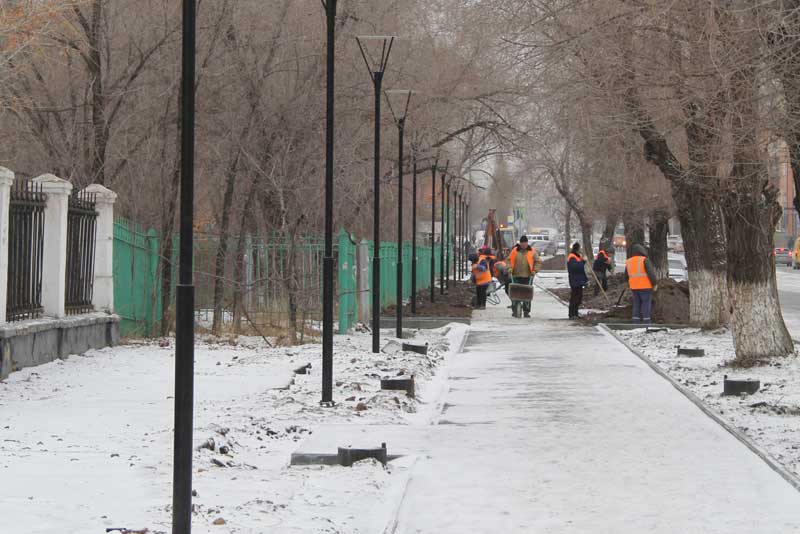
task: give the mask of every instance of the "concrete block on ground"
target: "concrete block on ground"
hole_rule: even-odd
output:
[[[431,429],[426,426],[396,425],[323,425],[317,428],[314,433],[305,439],[291,456],[290,465],[339,465],[338,448],[375,448],[376,444],[386,443],[388,451],[387,460],[391,461],[404,456],[424,454],[428,447],[428,435]]]

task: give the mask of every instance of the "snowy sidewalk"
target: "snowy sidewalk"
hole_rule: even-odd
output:
[[[436,426],[431,426],[412,474],[393,532],[398,533],[617,533],[777,533],[800,532],[800,495],[776,473],[615,340],[591,328],[572,325],[563,319],[568,310],[541,291],[537,291],[533,321],[512,320],[505,304],[477,313],[463,354],[452,362],[445,408]]]

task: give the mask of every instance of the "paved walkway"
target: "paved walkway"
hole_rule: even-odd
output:
[[[575,326],[562,319],[568,311],[541,291],[537,291],[533,320],[512,320],[505,304],[477,314],[464,352],[451,366],[446,404],[437,426],[431,426],[400,509],[394,533],[572,533],[704,533],[800,533],[800,494],[743,446],[615,340],[591,328]]]

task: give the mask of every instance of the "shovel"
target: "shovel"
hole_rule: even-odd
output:
[[[596,274],[593,269],[591,271],[594,278],[595,282],[603,295],[606,302],[609,307],[611,307],[611,303]]]

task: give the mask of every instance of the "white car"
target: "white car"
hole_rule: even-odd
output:
[[[688,280],[688,269],[685,256],[676,254],[669,254],[668,256],[669,278],[679,282]]]

